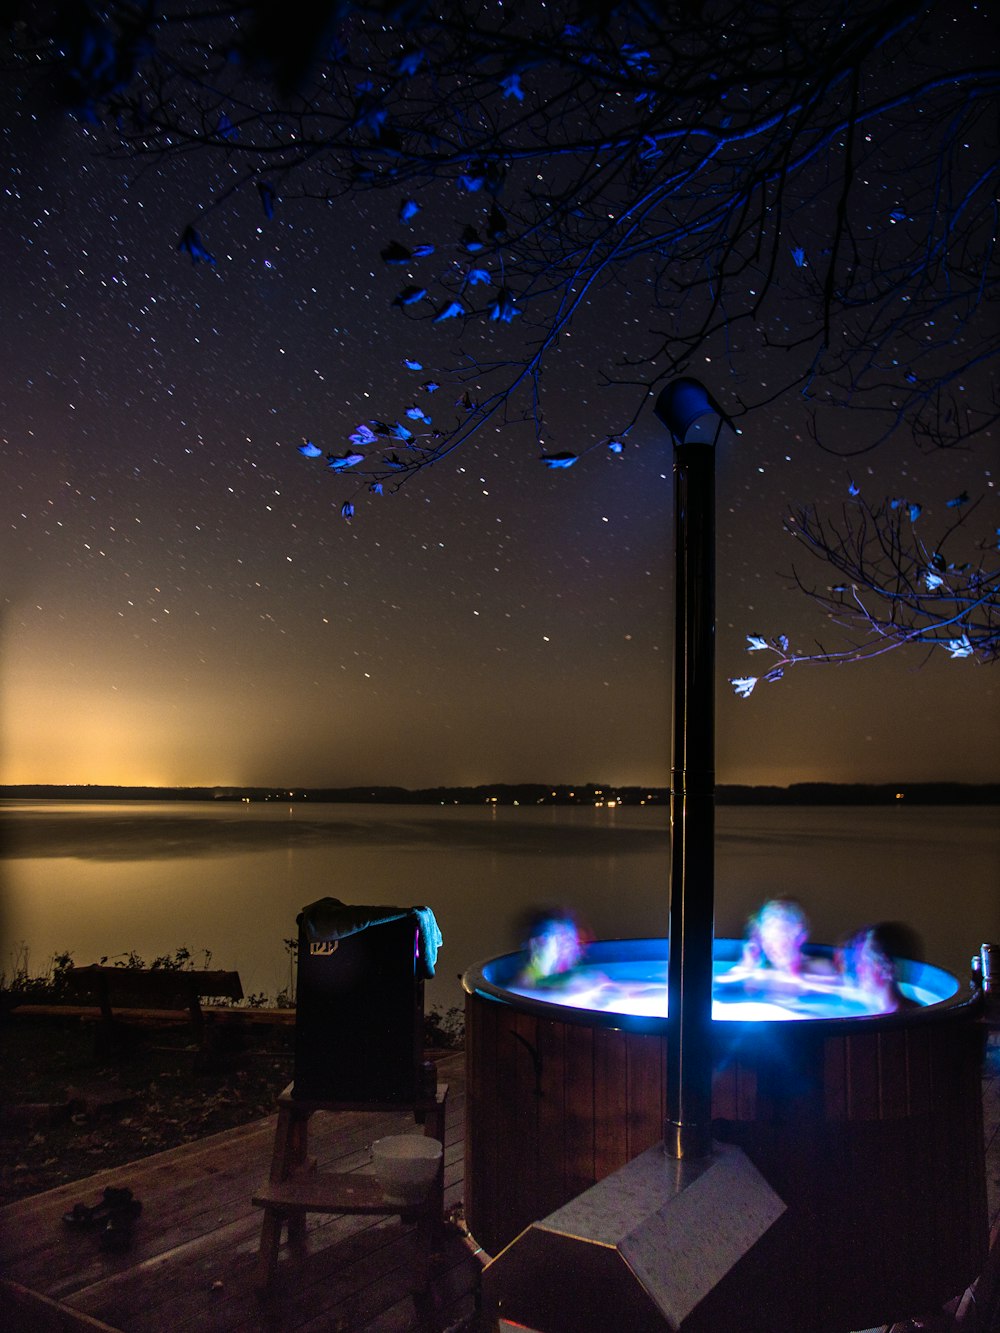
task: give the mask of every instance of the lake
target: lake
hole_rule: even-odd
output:
[[[460,1004],[459,974],[470,965],[519,946],[519,921],[533,907],[568,906],[598,939],[666,934],[669,846],[666,808],[512,807],[191,803],[11,802],[0,803],[1,968],[9,974],[21,946],[28,949],[30,971],[44,973],[53,954],[68,950],[79,965],[136,952],[147,960],[186,946],[200,964],[207,949],[213,966],[240,971],[246,991],[274,995],[289,983],[289,955],[282,941],[294,936],[300,908],[327,894],[353,904],[430,905],[445,937],[436,977],[427,986],[426,1007]],[[723,806],[717,811],[716,933],[739,937],[748,914],[766,897],[789,893],[808,910],[815,942],[831,943],[868,921],[901,919],[921,936],[926,959],[966,979],[971,956],[985,940],[1000,940],[1000,821],[996,807],[856,807]]]

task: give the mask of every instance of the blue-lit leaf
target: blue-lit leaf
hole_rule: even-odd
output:
[[[897,208],[891,211],[889,215],[891,220],[894,222],[900,222],[906,220],[908,215],[904,210]]]
[[[188,253],[192,259],[193,263],[204,262],[212,266],[216,262],[214,257],[205,247],[198,232],[189,224],[184,230],[177,246],[178,250]]]
[[[457,180],[459,187],[469,192],[476,192],[485,188],[495,195],[502,186],[506,169],[504,164],[496,155],[483,158],[469,158],[464,162],[462,171]]]
[[[328,467],[334,471],[343,471],[351,468],[364,461],[364,455],[357,453],[347,453],[343,455],[330,455],[328,459]]]
[[[420,205],[411,199],[404,199],[401,204],[398,217],[401,223],[406,223],[415,216],[420,209]]]
[[[342,517],[346,520],[349,521],[354,517],[354,504],[348,501],[342,504],[340,512]]]
[[[731,678],[729,683],[733,686],[735,692],[738,697],[746,698],[751,694],[757,682],[758,677],[752,677],[735,678]]]
[[[496,301],[489,307],[490,319],[494,321],[505,322],[510,322],[522,312],[516,304],[512,295],[507,288],[501,288]]]
[[[504,98],[512,97],[519,101],[523,101],[524,97],[524,92],[521,85],[519,73],[515,72],[501,80],[501,87]]]
[[[393,63],[392,72],[401,77],[411,77],[417,73],[425,58],[425,51],[418,49],[411,49],[406,51]]]
[[[613,453],[618,455],[622,454],[624,447],[623,441],[617,438],[613,438],[608,441],[608,449]]]
[[[483,243],[477,231],[470,225],[466,226],[460,238],[460,242],[465,249],[470,253],[475,253],[479,251],[483,248]]]
[[[380,251],[380,257],[385,264],[406,264],[413,256],[409,249],[398,242],[394,241]]]
[[[469,165],[466,170],[459,175],[458,180],[459,186],[466,191],[472,193],[477,192],[483,188],[486,178],[486,171],[484,162],[478,161]]]
[[[491,208],[487,224],[487,235],[492,240],[498,240],[507,234],[507,222],[505,216],[499,207],[494,203]]]
[[[799,268],[805,267],[807,262],[805,250],[801,247],[794,247],[791,252],[794,264]]]
[[[471,268],[466,275],[466,282],[472,286],[483,284],[487,285],[491,283],[491,275],[487,270],[479,268]]]
[[[357,104],[354,122],[355,127],[367,130],[378,137],[388,119],[388,109],[377,100],[370,97],[362,97]]]
[[[370,485],[369,489],[372,494],[379,495],[383,495],[383,486],[381,482],[375,482]]]
[[[848,491],[851,496],[857,496],[860,492],[860,486],[859,488],[852,478],[849,482]]]
[[[425,243],[413,246],[413,255],[418,258],[427,257],[433,254],[435,249],[433,244]]]
[[[426,289],[414,286],[408,286],[395,296],[392,304],[402,306],[411,305],[423,299],[426,295]]]
[[[553,469],[562,468],[569,468],[577,461],[578,457],[576,454],[568,452],[561,452],[554,454],[542,454],[541,460],[545,466]]]
[[[418,361],[408,358],[404,358],[404,363],[405,367],[413,371],[419,371],[423,369],[423,365]]]
[[[968,492],[964,491],[957,496],[951,499],[947,503],[947,507],[959,507],[969,502],[970,498]]]
[[[298,451],[305,457],[310,458],[320,457],[323,451],[311,441],[307,441],[298,447]]]
[[[940,574],[931,571],[927,571],[924,577],[927,590],[932,592],[937,590],[943,586],[943,580]]]
[[[427,424],[431,424],[431,420],[422,409],[415,405],[407,408],[405,414],[409,420],[421,421]]]
[[[784,672],[782,667],[775,667],[765,675],[763,679],[770,683],[782,679]]]
[[[369,445],[375,442],[376,437],[372,430],[365,424],[360,424],[356,429],[349,437],[350,442],[358,446],[364,446]]]
[[[429,394],[437,391],[440,387],[438,383],[432,380],[429,380],[422,383],[420,387],[425,392]]]
[[[915,522],[922,512],[922,506],[918,503],[910,503],[908,512],[910,521]]]
[[[647,73],[651,72],[652,64],[650,54],[647,50],[637,47],[632,43],[623,43],[621,47],[621,53],[626,62],[634,68]]]
[[[787,653],[789,646],[789,639],[783,634],[778,636],[777,641],[780,650]]]
[[[952,658],[963,658],[971,656],[974,651],[973,646],[965,633],[960,639],[954,639],[948,640],[945,644]]]
[[[273,186],[267,182],[259,182],[257,187],[262,207],[265,215],[269,220],[273,218],[275,205],[277,197]]]
[[[234,141],[239,137],[239,133],[226,113],[221,113],[218,119],[216,131],[218,136],[229,141]]]
[[[413,439],[413,434],[406,426],[397,421],[390,429],[389,434],[393,437],[401,440],[407,442]]]
[[[763,636],[759,635],[751,635],[747,635],[748,648],[747,651],[752,652],[765,650],[769,647],[767,639]]]
[[[464,316],[465,310],[461,303],[457,301],[452,301],[435,315],[433,321],[435,323],[442,322],[448,319],[457,317]]]
[[[399,459],[398,455],[394,453],[384,458],[383,463],[392,470],[403,470],[408,466],[405,462]]]

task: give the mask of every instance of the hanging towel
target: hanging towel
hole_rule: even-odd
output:
[[[380,905],[348,905],[333,897],[325,897],[301,909],[298,921],[303,927],[310,942],[342,939],[371,927],[411,916],[416,918],[419,936],[419,948],[422,971],[426,979],[433,978],[438,952],[442,943],[442,936],[432,909],[426,906],[403,907]]]

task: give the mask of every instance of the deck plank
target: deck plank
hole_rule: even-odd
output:
[[[254,1294],[252,1281],[263,1211],[251,1205],[252,1194],[267,1177],[277,1119],[270,1117],[17,1202],[0,1211],[0,1249],[4,1277],[124,1333],[190,1330],[194,1333],[288,1333],[299,1328],[405,1330],[450,1326],[472,1311],[478,1266],[457,1234],[449,1237],[436,1258],[431,1304],[420,1313],[413,1297],[418,1261],[415,1228],[391,1218],[308,1214],[309,1257],[295,1265],[282,1250],[274,1292],[265,1298]],[[355,1171],[370,1169],[370,1143],[384,1134],[414,1131],[413,1113],[403,1111],[315,1113],[310,1124],[309,1152],[322,1170]],[[69,1229],[61,1219],[77,1200],[96,1203],[106,1185],[129,1186],[143,1204],[132,1247],[122,1256],[101,1251],[96,1233]],[[450,1084],[444,1151],[446,1208],[461,1202],[464,1191],[464,1053],[441,1059],[438,1076]]]
[[[450,1234],[436,1253],[430,1301],[414,1297],[418,1259],[415,1230],[391,1217],[308,1214],[308,1257],[298,1265],[282,1249],[273,1291],[263,1298],[252,1290],[262,1211],[250,1203],[253,1192],[266,1178],[277,1119],[273,1116],[16,1202],[0,1210],[0,1258],[4,1277],[80,1316],[124,1333],[419,1333],[472,1326],[480,1265],[457,1234]],[[310,1127],[310,1155],[317,1158],[320,1170],[359,1171],[370,1169],[370,1142],[383,1134],[413,1130],[412,1115],[404,1112],[315,1114]],[[144,1204],[132,1248],[124,1255],[103,1254],[94,1234],[72,1232],[60,1219],[78,1199],[95,1203],[106,1185],[128,1185]],[[461,1202],[464,1194],[465,1054],[459,1053],[439,1061],[439,1077],[449,1083],[444,1152],[446,1209]],[[1000,1221],[1000,1031],[991,1031],[983,1080],[983,1110],[989,1216],[994,1229]]]

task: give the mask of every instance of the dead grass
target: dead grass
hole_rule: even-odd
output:
[[[188,1027],[135,1030],[124,1052],[111,1061],[96,1054],[95,1025],[72,1018],[6,1016],[2,1025],[3,1056],[0,1069],[0,1205],[265,1116],[273,1112],[276,1096],[292,1075],[292,1027],[250,1024],[209,1063],[201,1056]]]

